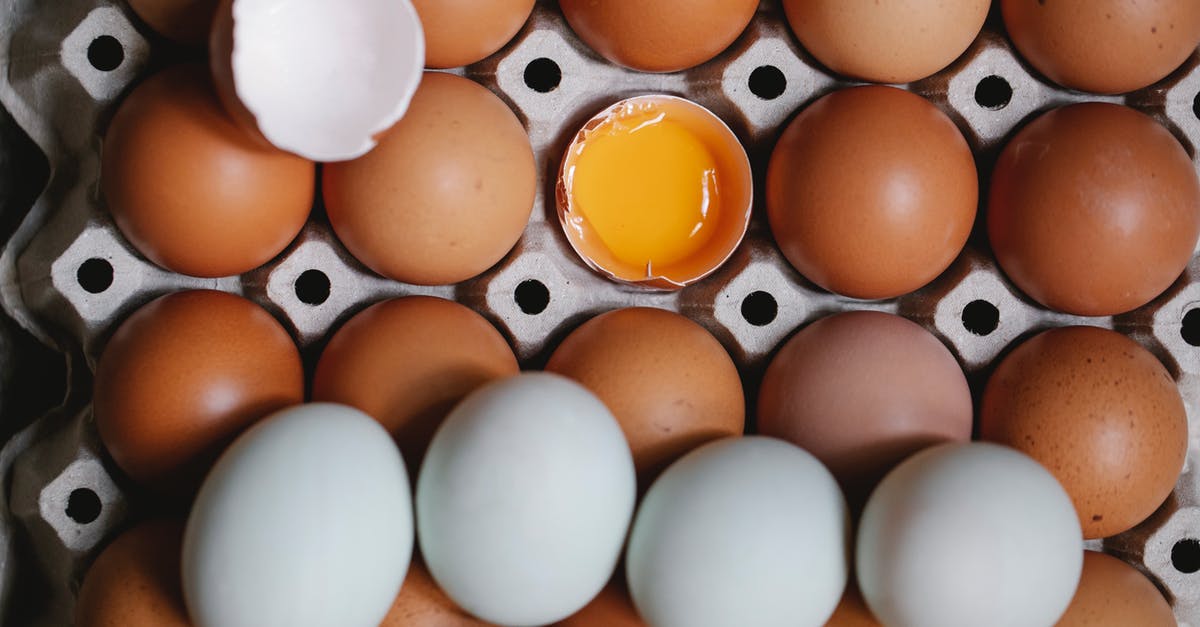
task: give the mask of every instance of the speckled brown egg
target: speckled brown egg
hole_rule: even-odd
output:
[[[673,72],[687,69],[708,61],[730,46],[746,28],[758,7],[758,0],[656,0],[652,3],[641,0],[562,0],[558,3],[571,28],[591,48],[610,61],[632,69],[649,72]]]
[[[917,324],[899,316],[875,311],[851,311],[823,318],[805,327],[783,345],[766,370],[758,398],[757,425],[760,434],[781,438],[804,448],[825,464],[841,484],[852,507],[861,507],[871,489],[891,468],[922,448],[945,442],[970,440],[973,423],[973,406],[968,383],[957,361],[941,341]]]
[[[257,143],[226,117],[204,65],[173,66],[146,79],[121,104],[104,137],[101,185],[114,222],[134,247],[154,263],[179,273],[204,277],[220,277],[245,273],[271,260],[290,244],[306,222],[312,206],[315,184],[314,163]]]
[[[558,623],[557,627],[647,627],[645,623],[638,614],[633,604],[622,574],[618,574],[588,605],[570,617]]]
[[[495,53],[514,37],[528,19],[536,0],[413,0],[413,4],[419,14],[424,31],[426,47],[426,68],[451,68],[475,63]]]
[[[428,296],[412,296],[380,302],[357,314],[338,330],[323,351],[314,375],[312,400],[352,405],[380,421],[395,437],[414,477],[434,432],[452,407],[467,394],[492,380],[517,374],[520,370],[512,349],[493,325],[477,313],[458,303]]]
[[[743,433],[746,406],[738,371],[723,346],[705,328],[677,313],[652,308],[628,308],[602,314],[577,327],[555,350],[544,369],[574,379],[596,394],[612,410],[630,444],[641,487],[646,487],[665,466],[696,447],[711,440]]]
[[[404,118],[383,137],[377,147],[365,156],[351,161],[328,164],[324,169],[324,197],[330,222],[339,239],[354,256],[379,274],[399,281],[425,285],[457,283],[476,276],[499,262],[518,241],[532,212],[537,178],[532,148],[523,126],[508,106],[489,90],[465,78],[441,72],[427,72]]]
[[[973,225],[978,199],[977,173],[971,150],[956,125],[932,103],[917,95],[892,87],[866,86],[835,91],[803,110],[785,130],[771,157],[766,181],[766,204],[773,237],[790,263],[810,281],[832,292],[860,299],[889,298],[909,293],[927,284],[945,270],[962,250]]]
[[[1170,494],[1182,469],[1186,453],[1188,428],[1184,405],[1173,379],[1155,356],[1134,341],[1118,333],[1094,327],[1071,327],[1048,330],[1017,346],[1000,364],[986,386],[981,408],[980,437],[1017,448],[1046,466],[1059,480],[1075,504],[1085,538],[1104,538],[1130,529],[1153,513]]]
[[[1118,0],[1002,0],[1000,4],[1008,32],[1019,53],[1042,74],[1066,87],[1095,93],[1114,94],[1132,91],[1151,85],[1167,76],[1181,65],[1200,44],[1200,4],[1191,0],[1154,0],[1135,2]]]
[[[121,534],[103,550],[87,572],[80,589],[75,611],[75,627],[190,627],[191,623],[186,612],[180,580],[180,559],[183,530],[182,521],[160,520],[143,523]]]
[[[925,78],[943,69],[960,56],[974,40],[982,28],[990,7],[990,0],[848,0],[783,0],[788,21],[804,48],[829,69],[852,78],[881,83],[905,83]]]
[[[1192,161],[1175,136],[1153,119],[1132,109],[1109,103],[1085,103],[1059,108],[1041,116],[1020,131],[1004,149],[993,171],[987,214],[988,234],[999,264],[1012,281],[1033,299],[1057,311],[1088,316],[1120,314],[1142,306],[1167,289],[1187,266],[1200,236],[1200,185]]]
[[[479,620],[459,608],[437,585],[421,560],[415,559],[411,564],[400,591],[393,605],[379,627],[486,627],[491,624]]]
[[[1134,567],[1115,557],[1094,551],[1085,551],[1080,584],[1070,605],[1056,627],[1176,627],[1177,623],[1171,607],[1156,586]]]
[[[116,464],[135,481],[163,492],[183,496],[192,491],[222,448],[250,424],[275,411],[304,401],[304,377],[299,351],[290,336],[272,316],[255,303],[235,295],[213,291],[189,291],[165,295],[144,306],[124,321],[105,347],[96,368],[93,409],[98,432]]]
[[[154,31],[169,39],[183,44],[198,45],[206,42],[220,0],[128,0],[129,7]]]

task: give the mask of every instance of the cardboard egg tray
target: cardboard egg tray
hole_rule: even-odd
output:
[[[446,287],[416,287],[381,279],[353,259],[334,238],[319,202],[299,239],[272,263],[240,277],[206,280],[175,275],[142,259],[114,228],[98,191],[101,137],[121,98],[139,78],[177,52],[151,35],[122,4],[103,0],[0,0],[0,231],[6,243],[0,256],[0,300],[8,317],[0,327],[0,434],[9,439],[0,454],[0,625],[69,625],[79,580],[96,553],[113,534],[154,507],[132,488],[104,452],[90,415],[91,370],[106,339],[129,313],[160,294],[183,289],[210,288],[242,294],[265,306],[291,330],[311,369],[329,331],[370,303],[401,294],[430,294],[460,301],[490,319],[510,341],[524,367],[538,368],[561,339],[586,319],[605,310],[636,305],[676,310],[706,326],[726,346],[742,372],[751,410],[761,374],[775,348],[801,325],[832,312],[871,308],[905,315],[926,327],[952,348],[978,396],[996,359],[1014,342],[1046,327],[1083,323],[1116,329],[1142,343],[1164,362],[1180,386],[1191,422],[1189,460],[1170,500],[1151,518],[1131,532],[1089,545],[1118,555],[1146,572],[1167,594],[1182,625],[1200,624],[1200,432],[1200,259],[1154,303],[1117,317],[1083,318],[1045,311],[1021,295],[995,267],[979,220],[968,247],[943,276],[914,294],[888,301],[861,302],[825,293],[796,274],[773,245],[760,196],[746,241],[715,275],[678,293],[646,292],[609,282],[585,267],[568,246],[554,211],[554,180],[561,155],[576,130],[591,116],[622,97],[664,92],[693,99],[721,116],[744,141],[761,191],[768,158],[781,129],[805,103],[848,84],[830,75],[802,51],[791,34],[776,0],[765,0],[747,32],[717,59],[690,71],[662,76],[626,71],[600,59],[574,37],[552,1],[541,0],[523,31],[503,51],[482,62],[459,71],[494,91],[510,105],[527,127],[541,178],[532,218],[519,245],[500,264],[473,280]],[[1162,84],[1124,97],[1102,98],[1066,92],[1043,81],[1011,52],[996,14],[976,41],[947,71],[906,87],[932,100],[957,122],[975,151],[984,184],[999,150],[1012,131],[1040,111],[1081,99],[1121,102],[1153,115],[1173,131],[1193,155],[1200,144],[1200,60],[1195,56]]]

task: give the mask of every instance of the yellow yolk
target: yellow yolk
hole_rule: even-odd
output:
[[[645,107],[621,112],[587,132],[586,140],[578,146],[573,165],[568,172],[572,210],[586,221],[595,235],[616,258],[626,263],[646,267],[649,276],[656,267],[665,266],[689,257],[703,247],[712,236],[720,217],[719,175],[716,160],[708,147],[685,126],[668,118],[663,111]]]

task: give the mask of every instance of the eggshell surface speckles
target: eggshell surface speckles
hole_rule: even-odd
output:
[[[1000,364],[988,383],[981,404],[980,429],[981,438],[1018,448],[1050,469],[1073,498],[1085,538],[1104,538],[1129,529],[1152,514],[1170,494],[1181,471],[1186,456],[1188,427],[1183,401],[1166,368],[1151,353],[1132,340],[1112,331],[1091,327],[1071,327],[1048,330],[1019,345]]]

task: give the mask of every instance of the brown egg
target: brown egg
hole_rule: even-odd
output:
[[[647,627],[645,623],[638,614],[633,604],[622,576],[618,576],[600,592],[590,603],[573,615],[558,623],[557,627]]]
[[[355,257],[380,274],[401,281],[423,285],[456,283],[476,276],[499,262],[518,241],[532,212],[537,178],[530,141],[517,117],[496,95],[468,79],[445,73],[427,72],[405,117],[384,136],[375,150],[356,160],[324,166],[324,195],[330,221],[339,239]]]
[[[415,472],[438,426],[453,406],[467,394],[491,380],[518,374],[519,366],[511,348],[499,332],[479,314],[455,302],[424,296],[412,296],[380,302],[355,315],[333,336],[319,360],[313,382],[313,400],[340,403],[353,406],[376,418],[396,437],[409,468]]]
[[[823,318],[802,329],[784,345],[768,366],[760,390],[757,413],[758,433],[784,439],[804,448],[826,465],[846,490],[848,501],[856,508],[862,505],[871,489],[891,468],[922,448],[945,442],[970,440],[973,423],[973,404],[967,381],[956,359],[938,339],[915,323],[895,315],[871,311],[851,311]]]
[[[780,248],[792,265],[811,281],[832,292],[856,298],[879,299],[904,295],[927,284],[944,271],[961,251],[972,228],[978,200],[977,172],[969,146],[954,123],[934,105],[917,95],[891,87],[865,86],[833,92],[802,111],[784,132],[771,157],[767,178],[766,200],[771,229]]]
[[[836,609],[824,627],[882,627],[867,606],[857,586],[851,581]]]
[[[1118,94],[1146,87],[1164,78],[1180,66],[1200,44],[1200,3],[1189,0],[1160,0],[1145,2],[1130,2],[1125,0],[1001,0],[1004,21],[1010,36],[1020,54],[1039,71],[1052,80],[1070,88],[1097,93]]]
[[[1069,608],[1056,625],[1060,627],[1176,627],[1177,623],[1170,605],[1155,585],[1135,568],[1112,556],[1092,551],[1084,551],[1082,576],[1078,588]]]
[[[191,623],[186,613],[180,579],[180,561],[183,527],[182,522],[161,520],[143,523],[123,533],[104,549],[87,572],[80,589],[75,611],[75,627],[189,627]]]
[[[1200,234],[1200,184],[1190,158],[1172,134],[1148,116],[1120,105],[1086,102],[1047,112],[1020,131],[1003,150],[993,173],[987,215],[989,236],[999,264],[1014,283],[1033,299],[1052,309],[1078,315],[1097,316],[1124,313],[1150,302],[1178,278],[1190,260]]]
[[[105,135],[101,184],[115,223],[134,246],[153,262],[180,273],[205,277],[218,277],[245,273],[271,260],[293,240],[307,220],[312,205],[315,185],[315,167],[312,162],[263,146],[250,139],[224,114],[204,66],[187,65],[169,68],[145,80],[124,100]]]
[[[476,0],[412,0],[424,28],[426,48],[426,66],[430,68],[451,68],[475,63],[495,53],[512,39],[526,22],[535,4],[535,0],[490,0],[483,2]]]
[[[560,0],[559,4],[571,28],[591,48],[614,63],[637,70],[649,72],[673,72],[688,69],[710,60],[731,45],[746,28],[758,8],[759,0],[657,0],[651,3],[640,0]]]
[[[382,622],[379,627],[484,627],[491,624],[476,619],[458,607],[437,585],[420,559],[413,559],[400,591],[391,609]]]
[[[953,2],[933,0],[784,0],[784,9],[792,29],[806,50],[829,69],[852,78],[881,83],[906,83],[925,78],[945,68],[965,51],[979,34],[989,11],[990,0],[957,0]]]
[[[154,31],[171,40],[188,45],[200,45],[206,42],[220,0],[128,0],[130,8]]]
[[[595,393],[615,415],[630,445],[641,488],[646,488],[660,471],[687,452],[709,441],[743,433],[745,416],[745,399],[738,371],[723,346],[704,328],[677,313],[652,308],[630,308],[605,313],[586,322],[570,334],[553,353],[545,369],[574,379]]]
[[[1000,364],[987,384],[981,405],[980,430],[981,438],[1014,447],[1042,463],[1057,477],[1075,504],[1085,538],[1103,538],[1128,530],[1150,516],[1170,494],[1183,467],[1187,444],[1188,428],[1184,405],[1174,381],[1160,362],[1138,343],[1116,332],[1092,327],[1070,327],[1048,330],[1017,346]]]
[[[285,329],[261,307],[239,296],[213,291],[190,291],[165,295],[140,308],[121,325],[105,348],[96,368],[94,391],[94,414],[99,434],[115,462],[134,480],[164,492],[183,494],[193,490],[218,453],[245,428],[270,413],[304,401],[304,376],[299,352]]]

